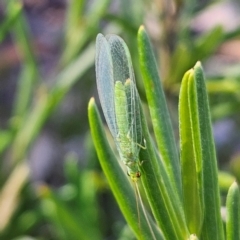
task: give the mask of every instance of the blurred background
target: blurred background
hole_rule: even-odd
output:
[[[127,226],[118,208],[101,171],[90,135],[87,116],[87,103],[93,95],[98,103],[94,64],[96,35],[100,32],[104,34],[115,33],[123,37],[130,49],[138,87],[143,104],[146,102],[138,61],[137,42],[136,36],[140,25],[144,24],[150,36],[159,66],[159,70],[168,102],[177,141],[178,141],[178,96],[182,75],[200,59],[206,74],[207,84],[210,100],[214,134],[220,171],[219,176],[223,200],[230,182],[235,178],[240,179],[240,5],[238,0],[224,1],[194,0],[30,0],[0,0],[0,239],[57,239],[135,239]]]

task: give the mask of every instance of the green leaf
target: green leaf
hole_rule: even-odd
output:
[[[17,83],[17,92],[14,105],[13,114],[19,117],[18,122],[17,128],[20,124],[22,120],[23,121],[30,103],[30,100],[32,95],[34,83],[38,77],[38,71],[34,54],[29,27],[24,15],[24,11],[21,11],[23,6],[17,1],[9,1],[6,3],[7,7],[7,14],[10,16],[17,13],[17,21],[15,21],[12,29],[14,38],[15,38],[15,43],[17,46],[18,53],[21,57],[22,61],[20,78]]]
[[[200,235],[203,219],[203,198],[202,175],[202,166],[201,161],[202,159],[201,152],[200,129],[197,110],[196,94],[196,90],[194,87],[194,70],[189,70],[184,76],[181,84],[181,88],[179,100],[179,117],[180,141],[181,161],[182,177],[183,191],[184,209],[187,222],[190,233],[195,234],[198,236]]]
[[[223,33],[224,35],[223,27],[221,26],[216,26],[196,41],[196,45],[194,50],[195,56],[195,58],[193,55],[194,60],[197,59],[202,59],[207,57],[215,51],[222,42],[223,40]]]
[[[218,171],[218,178],[220,191],[224,193],[227,193],[230,187],[236,179],[236,177],[232,174],[228,172],[222,171]]]
[[[79,21],[83,14],[86,2],[86,0],[73,0],[69,2],[69,5],[67,9],[66,27],[67,32],[68,31],[70,30],[70,31],[77,26]]]
[[[240,195],[238,183],[234,182],[229,189],[227,197],[227,201],[226,205],[227,209],[226,230],[227,236],[226,240],[239,240],[240,238]]]
[[[176,146],[173,132],[169,114],[167,107],[165,96],[163,91],[160,78],[158,73],[158,69],[153,52],[149,38],[143,26],[140,26],[138,33],[138,45],[140,61],[141,70],[143,78],[147,98],[155,135],[159,150],[163,161],[172,184],[176,190],[180,198],[182,197],[181,188],[181,177],[179,159]]]
[[[163,163],[160,158],[149,133],[146,121],[141,108],[140,107],[141,112],[142,128],[143,135],[146,143],[146,150],[141,149],[140,154],[140,159],[143,161],[140,168],[142,173],[141,178],[143,185],[145,191],[154,216],[164,235],[165,239],[174,240],[187,239],[189,235],[186,223],[182,205],[178,195],[174,189],[172,185]]]
[[[21,3],[18,1],[13,1],[15,2],[10,2],[8,5],[8,12],[6,17],[4,21],[1,23],[0,28],[0,44],[3,41],[6,35],[11,29],[14,24],[15,24],[18,19],[22,9],[22,3]]]
[[[211,121],[210,114],[208,98],[206,89],[205,80],[202,68],[200,62],[197,62],[194,68],[194,83],[196,87],[197,95],[197,100],[199,123],[200,127],[201,149],[202,158],[203,176],[204,202],[204,217],[203,228],[201,237],[205,240],[216,239],[220,240],[224,239],[223,228],[223,224],[221,219],[220,210],[220,197],[218,184],[217,167],[217,163],[214,143],[211,125]]]
[[[12,132],[8,130],[4,130],[0,129],[0,154],[2,154],[2,153],[11,143],[13,139],[13,134]]]
[[[147,222],[144,216],[142,208],[137,209],[136,199],[136,195],[134,194],[133,189],[129,181],[130,178],[127,178],[126,173],[122,170],[107,141],[99,114],[95,104],[94,99],[91,99],[89,103],[88,110],[88,114],[91,132],[93,140],[99,159],[100,163],[115,197],[122,212],[125,218],[137,237],[140,239],[152,239],[152,235]],[[163,238],[157,227],[153,222],[149,216],[147,216],[157,240]]]
[[[217,49],[218,46],[222,43],[223,39],[223,30],[221,26],[217,26],[199,38],[195,41],[189,40],[190,36],[186,37],[181,41],[178,42],[170,62],[170,69],[174,69],[174,71],[169,71],[166,82],[169,83],[174,83],[179,82],[180,78],[184,73],[187,69],[191,68],[194,63],[200,59],[204,59],[206,58]]]
[[[146,151],[142,150],[139,155],[143,161],[141,168],[143,185],[146,193],[155,218],[161,228],[166,239],[186,239],[189,235],[184,215],[181,197],[181,183],[180,166],[173,133],[169,115],[163,90],[161,85],[156,63],[149,39],[142,25],[139,30],[138,35],[138,44],[140,59],[140,63],[147,97],[155,135],[161,155],[162,160],[157,152],[149,133],[145,118],[142,112],[142,125],[143,135],[146,141]],[[169,222],[165,220],[169,218]]]
[[[67,30],[67,34],[65,44],[64,43],[65,48],[61,58],[61,65],[64,66],[66,65],[74,59],[79,53],[86,43],[88,43],[90,38],[94,36],[96,33],[98,25],[100,20],[107,10],[108,7],[110,2],[109,0],[100,0],[102,1],[97,1],[96,0],[94,4],[91,4],[91,8],[85,16],[81,15],[80,14],[80,8],[79,10],[79,14],[78,19],[76,19],[76,15],[74,20],[75,24],[70,26],[65,30]],[[70,15],[73,10],[73,8],[69,8],[69,12],[68,15]],[[80,3],[77,4],[81,5]]]

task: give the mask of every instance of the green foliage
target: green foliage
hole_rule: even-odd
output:
[[[200,62],[197,62],[195,66],[185,74],[182,81],[179,102],[180,147],[181,161],[178,159],[165,98],[159,78],[156,65],[148,37],[143,27],[140,27],[138,35],[138,44],[141,68],[156,141],[158,145],[158,151],[150,135],[142,107],[141,116],[143,136],[146,142],[146,149],[142,149],[140,153],[140,159],[144,159],[140,167],[142,173],[141,178],[142,188],[145,193],[156,223],[149,217],[152,228],[156,229],[157,224],[163,235],[162,239],[224,239],[223,223],[220,213],[220,195],[218,181],[216,154],[212,133],[208,98],[206,90],[205,79]],[[142,223],[146,219],[141,212],[137,216],[132,185],[127,181],[125,172],[120,167],[107,142],[99,114],[92,98],[89,104],[89,119],[92,136],[101,165],[120,208],[128,223],[138,238],[148,239],[149,227]],[[236,236],[239,224],[239,189],[235,182],[235,187],[231,187],[228,194],[227,207],[229,212],[227,224],[227,229],[229,236]],[[139,228],[137,224],[138,219],[142,221]]]
[[[28,206],[22,203],[36,201],[35,194],[30,195],[22,193],[25,186],[28,181],[29,174],[22,174],[21,166],[26,164],[26,160],[29,153],[30,148],[41,131],[44,125],[49,118],[68,92],[79,80],[94,63],[94,44],[88,44],[83,50],[78,46],[72,46],[73,51],[78,52],[78,55],[65,62],[64,68],[58,71],[53,80],[51,79],[52,85],[48,86],[42,81],[37,64],[35,53],[33,49],[33,39],[23,10],[22,5],[19,1],[12,0],[6,2],[6,17],[4,21],[0,26],[0,41],[2,42],[7,35],[11,34],[15,44],[18,48],[21,59],[20,71],[14,104],[10,119],[7,126],[4,130],[0,128],[0,150],[1,158],[5,158],[7,149],[10,153],[10,159],[8,156],[8,167],[4,170],[4,165],[3,161],[0,162],[1,170],[0,180],[1,178],[0,210],[3,221],[0,222],[0,238],[7,239],[26,234],[38,225],[42,223],[44,217],[40,210],[35,206],[36,209],[32,211],[35,220],[26,229],[20,221],[17,221],[18,216],[23,216]],[[99,235],[95,234],[96,231],[88,231],[93,234],[88,239],[98,238]],[[15,222],[14,232],[10,229]],[[90,38],[90,35],[85,39],[86,43]],[[95,35],[97,31],[96,29],[91,33]],[[21,180],[14,176],[22,176]],[[96,14],[95,18],[98,19],[100,16]],[[49,198],[55,195],[50,193]],[[76,221],[76,229],[79,224]],[[21,195],[22,201],[18,200]],[[10,204],[6,206],[6,201]],[[71,221],[75,221],[74,217]],[[16,180],[18,184],[14,183]],[[71,213],[69,218],[71,220]]]
[[[146,149],[141,149],[140,154],[142,176],[139,185],[148,213],[148,218],[157,239],[197,239],[195,235],[201,239],[224,239],[222,220],[220,216],[220,197],[218,187],[218,177],[223,200],[228,190],[227,203],[226,239],[239,239],[239,186],[233,182],[235,178],[240,179],[238,155],[232,160],[230,168],[234,176],[227,172],[217,174],[216,157],[212,136],[207,89],[214,121],[227,116],[239,116],[240,98],[239,64],[220,70],[217,75],[208,74],[206,82],[199,62],[195,65],[199,59],[203,62],[210,59],[221,44],[239,38],[239,27],[227,33],[220,25],[201,34],[193,35],[190,28],[190,19],[194,18],[200,10],[208,9],[208,5],[196,7],[198,1],[173,0],[175,11],[174,15],[165,4],[154,7],[154,28],[163,31],[153,37],[157,43],[153,52],[149,38],[143,27],[139,30],[136,45],[136,37],[139,25],[146,22],[153,2],[128,0],[121,1],[117,9],[113,14],[111,0],[96,0],[92,3],[82,0],[67,1],[65,16],[61,36],[59,60],[55,69],[51,70],[51,76],[43,78],[36,49],[36,43],[25,7],[27,1],[7,0],[1,2],[0,43],[10,41],[19,58],[19,74],[10,66],[17,83],[10,116],[0,129],[0,239],[102,239],[111,237],[115,239],[153,239],[141,205],[137,207],[134,186],[126,175],[109,146],[97,108],[93,99],[89,103],[88,114],[93,139],[89,139],[85,160],[89,162],[80,171],[76,159],[67,159],[64,168],[65,183],[56,189],[46,184],[31,185],[29,167],[26,163],[35,141],[51,117],[56,116],[56,110],[70,90],[81,82],[84,93],[90,90],[89,78],[93,79],[94,70],[95,38],[98,32],[113,33],[123,35],[128,44],[136,73],[139,92],[144,103],[146,97],[151,119],[146,118],[145,103],[141,112],[142,129],[146,143]],[[179,106],[180,158],[175,139],[176,120],[170,121],[170,114],[166,105],[172,104],[178,92],[183,74],[184,76],[181,85]],[[128,224],[127,226],[115,208],[109,190],[109,185]],[[91,141],[94,141],[99,160],[108,182],[101,175]],[[79,128],[86,128],[87,119],[72,130],[79,135]],[[103,195],[109,199],[107,207],[100,205]],[[84,106],[87,101],[85,95],[81,97]],[[6,69],[0,68],[3,77]],[[0,66],[5,60],[2,56]],[[151,120],[152,126],[148,124]]]
[[[78,168],[76,159],[68,157],[70,158],[66,160],[66,166],[65,166],[68,182],[63,187],[59,189],[58,193],[54,192],[46,186],[40,187],[41,209],[46,217],[54,226],[58,239],[83,239],[87,240],[92,239],[102,239],[101,234],[99,230],[98,213],[96,212],[97,208],[96,204],[96,190],[94,182],[94,173],[90,171],[84,171],[80,172],[77,168]]]

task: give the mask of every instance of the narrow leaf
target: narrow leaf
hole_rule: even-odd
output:
[[[199,124],[197,112],[196,93],[194,86],[194,82],[193,70],[189,70],[184,76],[181,85],[180,97],[179,102],[179,112],[180,134],[181,167],[182,171],[183,196],[184,204],[184,209],[188,226],[190,233],[195,234],[199,236],[201,230],[203,217],[203,210],[202,203],[203,205],[202,192],[202,179],[201,156],[201,148]]]
[[[83,48],[85,44],[89,42],[91,37],[96,34],[96,29],[98,25],[100,20],[107,10],[108,7],[110,2],[109,0],[103,0],[99,1],[95,1],[95,4],[91,4],[91,7],[88,13],[84,14],[86,16],[80,15],[80,8],[78,11],[79,14],[78,19],[74,20],[76,24],[71,26],[72,27],[68,30],[68,34],[66,37],[65,48],[62,57],[61,61],[61,65],[64,66],[76,58],[79,53]],[[84,7],[79,3],[78,3],[79,7]],[[83,3],[84,5],[84,0],[81,0]],[[71,15],[71,12],[67,13]]]
[[[149,133],[146,121],[144,117],[142,109],[140,108],[141,112],[142,126],[143,135],[146,142],[146,150],[141,149],[140,155],[140,159],[143,161],[141,167],[142,177],[141,177],[144,189],[146,193],[152,210],[155,218],[161,229],[164,235],[165,239],[173,240],[188,239],[189,234],[185,220],[182,204],[177,194],[172,185],[163,163],[160,159]]]
[[[227,197],[227,201],[226,205],[227,209],[226,230],[227,236],[226,240],[239,240],[240,238],[240,195],[238,183],[234,182],[229,189]]]
[[[224,239],[223,228],[223,224],[221,219],[220,210],[220,197],[218,184],[217,167],[217,163],[214,143],[211,125],[211,121],[210,114],[208,98],[206,89],[205,80],[202,68],[200,62],[197,62],[194,68],[194,81],[196,85],[197,93],[198,114],[199,118],[202,152],[203,179],[204,197],[204,206],[205,210],[203,226],[202,237],[205,240],[216,239],[220,240]]]
[[[178,155],[171,123],[169,113],[167,107],[165,96],[162,88],[157,66],[151,45],[149,38],[143,26],[141,26],[138,32],[138,47],[139,51],[140,61],[141,70],[146,91],[146,93],[154,130],[159,150],[160,150],[161,156],[172,184],[176,190],[181,198],[181,177],[179,159]]]
[[[136,197],[134,193],[133,189],[125,172],[121,168],[108,143],[104,132],[102,123],[97,109],[93,98],[89,103],[88,110],[88,114],[91,132],[93,140],[99,159],[100,163],[115,197],[122,212],[125,218],[132,229],[135,233],[138,239],[152,239],[152,235],[147,222],[144,216],[142,209],[140,208],[138,213],[136,201]],[[153,222],[149,216],[149,220],[153,230],[154,234],[158,240],[163,238],[157,227]]]
[[[8,3],[8,6],[7,6],[9,10],[6,17],[5,17],[4,21],[1,22],[0,27],[0,43],[3,41],[7,34],[11,29],[16,22],[17,21],[22,9],[22,3],[18,2],[19,1],[16,1]]]
[[[19,118],[17,122],[21,123],[24,121],[30,105],[31,103],[31,98],[33,93],[33,89],[39,77],[37,64],[34,52],[34,48],[32,45],[32,38],[29,26],[23,11],[22,10],[20,15],[19,13],[18,21],[15,23],[13,35],[15,39],[16,44],[18,47],[18,53],[22,58],[21,74],[17,83],[17,92],[13,111],[13,115],[15,115]],[[11,3],[13,4],[15,2],[15,1]],[[11,9],[8,10],[11,11]]]

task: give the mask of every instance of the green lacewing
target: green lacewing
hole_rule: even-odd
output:
[[[139,96],[136,87],[134,74],[130,54],[127,46],[121,38],[115,35],[107,35],[106,37],[101,34],[98,34],[96,42],[96,69],[97,87],[100,101],[107,124],[114,139],[121,159],[127,167],[128,174],[134,182],[140,177],[139,164],[140,164],[138,156],[142,141],[142,137],[140,115]]]
[[[150,230],[154,240],[156,240],[153,230],[150,223],[138,188],[137,181],[141,175],[139,168],[140,162],[138,157],[140,148],[142,145],[142,132],[140,116],[140,99],[136,87],[134,74],[130,54],[127,46],[121,38],[115,35],[107,35],[105,38],[102,34],[98,34],[96,42],[96,67],[97,87],[100,101],[107,124],[114,139],[121,159],[127,167],[128,174],[135,184],[136,190],[136,201],[138,196],[142,208]],[[140,224],[139,220],[139,229],[141,229]],[[138,208],[138,200],[137,202],[137,210]]]

